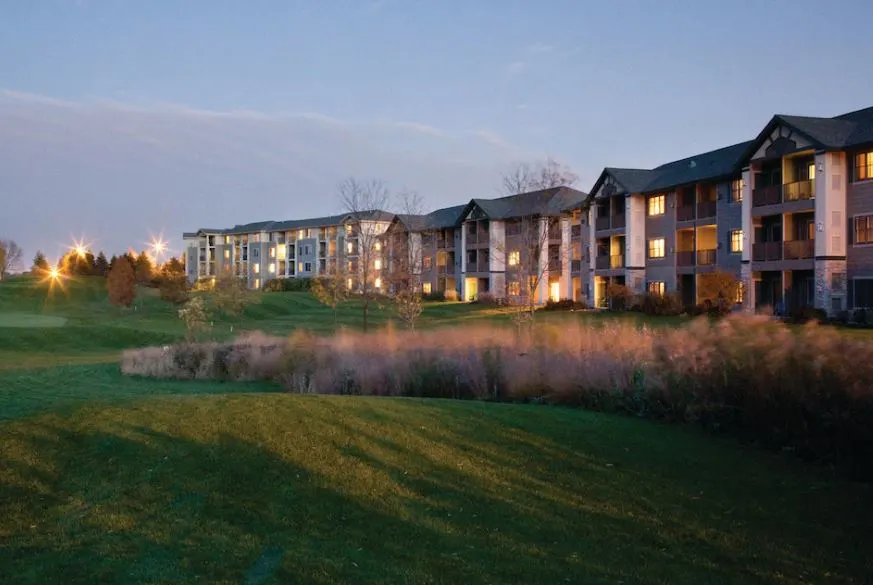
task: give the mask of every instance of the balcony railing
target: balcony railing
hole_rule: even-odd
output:
[[[788,260],[797,259],[808,259],[814,257],[814,239],[810,239],[808,240],[792,240],[784,242],[784,259]]]
[[[470,273],[475,272],[487,272],[489,263],[487,260],[480,260],[476,262],[467,262],[466,267],[466,272]]]
[[[548,263],[548,270],[553,273],[562,271],[562,263],[560,259],[550,259]]]
[[[773,186],[762,187],[754,189],[753,194],[753,206],[761,206],[778,204],[782,202],[782,185],[771,185]]]
[[[472,232],[468,230],[467,229],[466,236],[466,243],[469,244],[474,244],[478,243],[479,239],[478,237],[478,233],[474,231]]]
[[[814,199],[815,195],[815,184],[813,180],[804,180],[783,185],[782,191],[784,201],[793,201]]]
[[[571,272],[577,273],[582,271],[582,261],[580,260],[571,260]]]
[[[623,254],[617,255],[610,255],[610,268],[614,269],[619,268],[623,268],[625,264],[625,259]]]
[[[716,201],[702,201],[697,203],[697,218],[706,218],[715,217],[717,205]]]
[[[571,228],[571,238],[576,239],[581,237],[582,231],[582,226],[580,225],[572,225]]]
[[[437,268],[437,273],[441,275],[447,274],[448,272],[448,265],[444,264],[442,265],[438,265]]]
[[[695,251],[677,251],[677,266],[682,267],[689,267],[694,266],[695,262]]]
[[[612,229],[618,229],[626,227],[626,217],[623,213],[619,215],[612,216]]]
[[[610,269],[610,256],[606,255],[600,255],[595,258],[595,269]]]
[[[760,242],[758,243],[754,243],[752,249],[752,259],[754,262],[775,261],[782,260],[783,252],[783,242]]]
[[[677,207],[677,221],[687,221],[695,219],[695,207],[692,205],[685,205]]]
[[[698,266],[710,266],[716,263],[716,249],[704,249],[702,250],[696,250],[696,262]]]
[[[549,230],[549,236],[548,234],[549,239],[554,240],[560,240],[562,236],[560,227],[554,228],[556,227],[550,227]]]
[[[610,229],[611,225],[610,216],[598,216],[595,221],[595,226],[597,230],[605,230]]]

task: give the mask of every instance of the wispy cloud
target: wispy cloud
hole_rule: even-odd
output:
[[[0,90],[0,124],[5,140],[0,141],[0,191],[6,204],[0,218],[0,237],[14,237],[31,255],[38,248],[51,248],[71,230],[98,241],[107,251],[119,251],[146,239],[151,231],[176,239],[182,231],[266,219],[286,219],[337,213],[336,185],[346,176],[381,177],[394,186],[407,185],[421,193],[430,207],[458,204],[484,191],[491,191],[506,163],[523,150],[490,131],[451,133],[421,122],[389,120],[346,120],[310,112],[276,114],[252,111],[219,112],[171,104],[133,105],[107,101],[73,102]]]

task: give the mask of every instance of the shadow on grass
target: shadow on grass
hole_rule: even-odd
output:
[[[279,396],[162,402],[82,413],[76,420],[52,416],[10,425],[1,443],[4,466],[0,473],[0,565],[15,583],[397,583],[687,583],[854,582],[866,557],[863,524],[810,528],[829,516],[835,524],[846,520],[846,502],[830,501],[801,520],[789,519],[816,496],[777,493],[797,478],[761,471],[763,479],[736,477],[740,485],[714,501],[708,490],[725,481],[694,468],[717,466],[692,448],[676,452],[691,457],[684,479],[672,468],[620,460],[626,444],[560,439],[571,432],[547,425],[548,410],[478,408],[441,402],[352,400]],[[654,457],[642,447],[656,435],[643,429],[638,458]],[[580,425],[580,415],[559,413],[556,423]],[[618,437],[635,422],[621,421],[613,433]]]

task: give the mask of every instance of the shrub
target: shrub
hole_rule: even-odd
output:
[[[584,303],[575,301],[571,299],[563,299],[556,301],[550,300],[540,309],[546,311],[564,311],[583,310],[588,308]]]
[[[811,321],[816,321],[821,323],[827,321],[827,315],[824,310],[815,308],[809,305],[805,305],[789,311],[788,318],[789,322],[796,324],[804,324]]]
[[[853,313],[853,320],[856,324],[861,325],[867,325],[869,316],[867,308],[857,308]]]
[[[641,296],[639,302],[642,312],[651,316],[675,316],[681,314],[684,309],[680,293],[670,292],[663,294],[648,292]]]
[[[492,306],[496,306],[500,304],[494,294],[489,292],[484,292],[478,294],[476,298],[473,302],[478,304]]]
[[[268,280],[262,287],[263,291],[268,292],[306,292],[310,291],[312,283],[312,279],[308,278],[279,278]]]
[[[422,294],[422,299],[426,301],[439,302],[446,301],[446,293],[443,291],[434,291],[427,294]]]
[[[842,310],[837,313],[834,319],[835,322],[844,325],[848,325],[851,320],[851,313],[847,310]]]
[[[180,276],[172,275],[174,276],[161,276],[158,280],[159,295],[162,300],[175,304],[183,304],[188,301],[190,288],[186,277],[184,275]]]
[[[630,290],[627,286],[619,284],[610,284],[607,288],[606,295],[607,305],[610,310],[619,311],[626,309],[631,298],[631,294]]]
[[[287,340],[259,334],[228,343],[182,344],[177,346],[125,351],[121,369],[127,374],[188,378],[275,380],[292,392],[434,397],[567,404],[698,426],[850,469],[857,477],[873,478],[873,345],[840,335],[835,329],[816,325],[789,326],[766,317],[732,315],[717,321],[698,319],[676,329],[650,329],[625,322],[585,326],[572,320],[557,326],[541,325],[516,335],[504,328],[470,327],[415,333],[389,330],[374,334],[340,333],[330,337],[316,337],[300,331]]]
[[[459,299],[459,295],[457,290],[453,289],[448,289],[444,291],[444,301],[450,301],[457,302]]]
[[[120,257],[109,271],[107,282],[108,294],[110,303],[114,305],[127,307],[131,306],[135,298],[136,294],[134,269],[126,257]]]

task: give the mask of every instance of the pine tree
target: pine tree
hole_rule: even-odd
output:
[[[142,284],[150,282],[153,276],[154,267],[151,259],[145,251],[142,251],[135,260],[134,267],[134,271],[136,282]]]
[[[163,264],[161,271],[162,275],[166,277],[171,276],[185,276],[185,268],[178,258],[173,257]]]
[[[126,258],[122,257],[116,261],[108,276],[107,286],[109,295],[110,302],[114,305],[128,307],[133,303],[136,294],[134,270],[130,263]]]
[[[44,254],[40,251],[38,251],[35,256],[33,262],[33,272],[41,274],[47,273],[50,269],[49,264]]]
[[[110,268],[110,264],[107,260],[105,255],[101,250],[95,260],[95,270],[96,274],[103,277],[107,276]],[[113,261],[116,259],[113,255]]]

